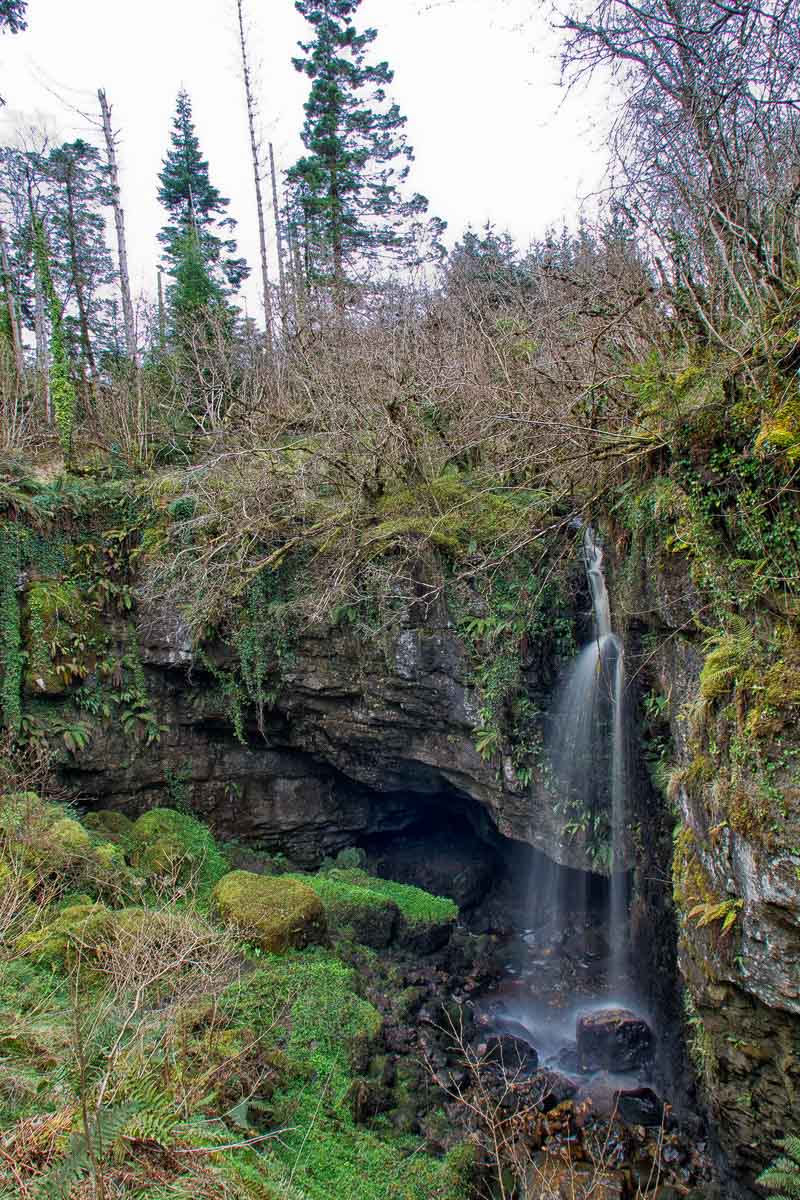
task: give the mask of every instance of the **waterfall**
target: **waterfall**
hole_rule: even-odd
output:
[[[554,714],[549,741],[551,767],[561,825],[562,847],[578,836],[600,853],[599,840],[603,840],[604,854],[597,866],[610,872],[610,892],[607,934],[610,948],[609,984],[616,988],[624,981],[627,953],[627,926],[625,860],[626,856],[625,837],[628,781],[625,712],[625,673],[623,647],[619,638],[612,632],[610,603],[603,569],[603,549],[593,529],[586,527],[583,540],[583,554],[593,607],[594,637],[580,652],[565,677]],[[563,922],[565,915],[563,910],[552,915]]]

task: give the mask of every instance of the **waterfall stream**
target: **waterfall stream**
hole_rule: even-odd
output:
[[[566,675],[556,708],[550,738],[550,761],[562,826],[561,837],[562,845],[580,834],[600,869],[610,872],[609,905],[607,932],[610,951],[609,985],[617,989],[624,981],[627,956],[626,855],[625,837],[628,783],[625,706],[625,668],[622,642],[612,631],[610,603],[604,574],[602,547],[592,527],[586,527],[583,539],[583,552],[593,611],[594,637],[581,651]],[[563,919],[557,897],[553,897],[553,919]]]

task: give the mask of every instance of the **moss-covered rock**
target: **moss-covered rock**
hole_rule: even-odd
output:
[[[131,847],[130,856],[132,864],[147,877],[161,878],[183,882],[202,892],[211,888],[227,872],[227,864],[207,827],[190,815],[167,808],[156,808],[140,816],[134,824],[130,836]]]
[[[89,830],[103,838],[105,841],[124,845],[132,840],[134,824],[130,819],[122,813],[111,810],[101,810],[86,814],[84,824]]]
[[[336,868],[326,873],[327,880],[341,886],[355,887],[392,901],[400,911],[396,931],[396,940],[402,945],[421,953],[428,953],[440,948],[447,943],[458,915],[458,908],[452,900],[432,895],[419,888],[372,876],[358,869],[343,870]]]
[[[302,882],[314,891],[321,901],[324,909],[328,929],[333,937],[353,941],[375,948],[385,948],[391,941],[399,922],[400,910],[394,900],[366,887],[346,882],[328,875],[302,877]]]
[[[63,966],[74,956],[90,961],[95,958],[101,945],[105,944],[113,929],[115,916],[105,905],[90,903],[75,903],[64,908],[56,918],[42,929],[25,934],[18,940],[17,949],[28,956],[36,963]]]
[[[325,914],[321,900],[309,886],[287,876],[264,876],[238,870],[225,875],[216,885],[213,892],[213,902],[226,924],[233,926],[240,934],[264,949],[276,953],[324,941],[326,936]]]
[[[52,870],[62,870],[68,866],[87,861],[91,857],[92,847],[90,835],[77,820],[65,816],[55,821],[46,832],[41,844],[35,848],[36,857]]]

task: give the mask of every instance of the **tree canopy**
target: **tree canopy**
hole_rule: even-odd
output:
[[[304,250],[306,274],[310,282],[342,284],[346,276],[388,260],[412,265],[436,250],[445,224],[437,220],[425,221],[429,201],[418,192],[407,197],[403,191],[414,155],[404,133],[406,121],[397,104],[389,102],[385,91],[394,78],[387,62],[367,63],[367,51],[378,35],[372,27],[358,32],[352,20],[361,0],[298,0],[295,7],[313,28],[312,39],[299,45],[304,54],[293,59],[294,67],[311,81],[301,138],[307,151],[287,172],[294,239]]]

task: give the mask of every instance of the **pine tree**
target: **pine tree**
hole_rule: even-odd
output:
[[[27,8],[27,0],[0,0],[0,29],[7,29],[12,33],[18,33],[27,28],[25,17]]]
[[[312,80],[301,139],[308,153],[286,172],[290,192],[292,237],[304,249],[306,274],[310,283],[331,283],[339,289],[348,276],[387,258],[407,264],[418,262],[437,246],[445,225],[436,219],[424,221],[429,201],[418,193],[406,198],[402,191],[414,155],[403,132],[406,120],[395,103],[387,103],[385,90],[394,77],[387,63],[367,64],[366,53],[378,34],[372,27],[357,33],[351,18],[362,0],[297,0],[295,8],[314,28],[313,40],[299,43],[304,56],[293,59],[294,67]]]
[[[173,304],[179,303],[184,289],[178,286],[178,273],[187,271],[187,253],[191,261],[190,274],[197,275],[197,256],[215,295],[229,295],[237,290],[249,273],[245,259],[235,257],[236,243],[230,236],[220,236],[220,230],[229,235],[236,222],[226,214],[229,203],[210,182],[208,162],[202,157],[192,118],[191,102],[186,90],[181,90],[178,95],[170,147],[163,162],[158,197],[171,218],[158,235],[163,248],[167,271],[176,282],[169,294]]]

